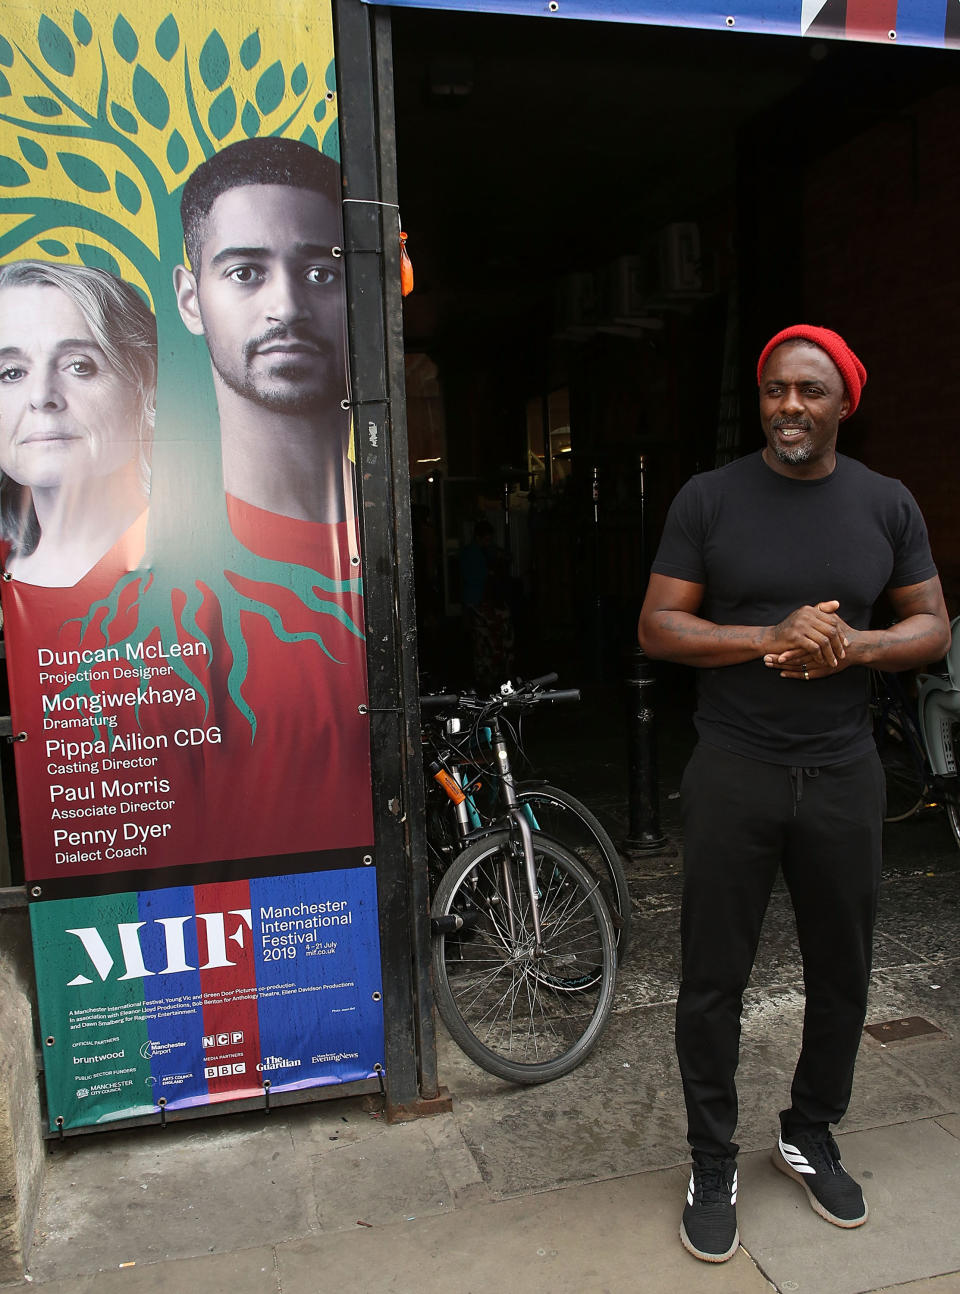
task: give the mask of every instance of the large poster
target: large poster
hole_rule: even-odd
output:
[[[502,13],[546,18],[622,22],[743,32],[942,47],[960,45],[960,7],[955,0],[365,0],[370,3],[427,8]]]
[[[351,917],[333,955],[290,956],[313,987],[378,978],[362,583],[352,458],[332,21],[329,8],[292,4],[215,12],[137,0],[116,11],[95,7],[6,5],[0,27],[0,527],[2,590],[26,877],[31,892],[44,1032],[64,1039],[73,1027],[77,930],[130,929],[131,912],[150,913],[167,933],[194,919],[201,945],[212,929],[187,899],[221,885],[248,884],[252,894],[229,910],[254,913],[234,940],[256,928],[255,886],[279,887],[266,907],[288,907],[307,876],[312,906],[349,902]],[[291,1055],[304,1035],[302,1018],[261,998],[273,964],[264,947],[241,980],[260,1025],[214,1028],[203,970],[159,971],[146,1001],[191,997],[202,1037],[244,1033],[243,1058],[201,1064],[195,1049],[173,1104],[243,1094],[271,1057],[254,1051],[269,1036],[271,1056]],[[48,1102],[79,1124],[120,1116],[145,1104],[144,1091],[123,1088],[108,1101],[76,1100],[62,1057],[48,1067]],[[357,1016],[367,1029],[351,1078],[383,1062],[379,996]],[[101,1007],[128,1002],[130,976],[100,978]],[[304,1082],[343,1081],[342,1063],[318,1059],[303,1067]],[[312,1043],[314,1058],[344,1053],[339,1035]],[[243,1065],[204,1093],[203,1073]],[[141,1016],[152,1049],[158,1017]],[[351,869],[365,898],[352,900]]]
[[[372,868],[43,902],[31,907],[39,992],[57,1029],[44,1035],[51,1125],[68,1128],[170,1109],[369,1077],[382,1062],[377,949],[376,893]]]

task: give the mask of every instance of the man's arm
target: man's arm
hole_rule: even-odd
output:
[[[890,672],[896,672],[918,667],[940,658],[948,650],[951,638],[949,621],[939,578],[934,577],[921,583],[888,590],[887,595],[899,620],[887,629],[858,631],[840,622],[849,644],[843,665],[862,665]],[[802,678],[804,666],[810,680],[837,671],[803,650],[765,655],[765,663],[780,670],[784,678]]]
[[[652,574],[638,625],[638,638],[641,646],[650,657],[671,660],[703,668],[715,668],[795,651],[806,657],[811,656],[828,671],[835,668],[843,658],[845,647],[844,634],[836,611],[839,605],[835,600],[799,608],[778,625],[768,626],[719,625],[698,616],[704,593],[704,585],[656,574]]]

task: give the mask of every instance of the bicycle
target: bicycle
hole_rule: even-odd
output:
[[[910,697],[899,675],[874,671],[872,703],[874,734],[886,778],[887,800],[885,822],[901,822],[923,810],[944,808],[955,842],[960,848],[960,788],[958,784],[956,754],[960,739],[960,635],[957,631],[960,616],[951,622],[952,643],[945,659],[945,672],[917,675],[917,700]]]
[[[480,1067],[508,1081],[531,1084],[554,1080],[578,1066],[603,1034],[613,1005],[617,969],[613,925],[596,881],[575,856],[558,843],[531,831],[521,811],[515,811],[513,829],[493,832],[476,840],[454,858],[439,884],[431,904],[432,960],[438,1011],[453,1039]]]
[[[506,709],[527,710],[539,704],[580,699],[579,690],[545,690],[557,677],[553,674],[516,685],[505,683],[498,694],[481,698],[472,693],[431,695],[421,697],[422,710],[438,712],[433,719],[424,719],[422,733],[433,794],[428,796],[428,844],[441,872],[455,851],[481,833],[503,825],[512,808],[520,804],[532,829],[561,842],[597,877],[614,924],[618,961],[622,964],[628,952],[631,933],[631,906],[628,882],[620,854],[604,827],[588,807],[569,792],[542,781],[516,781],[505,726],[522,752],[519,734],[500,719]],[[464,715],[472,720],[465,732],[463,724]]]
[[[434,893],[431,904],[432,959],[438,1010],[452,1037],[470,1058],[493,1074],[517,1083],[547,1082],[573,1070],[597,1044],[612,1010],[618,953],[613,922],[598,880],[572,851],[537,828],[534,803],[520,801],[499,716],[508,704],[533,704],[533,699],[572,698],[576,693],[543,693],[540,679],[526,686],[519,700],[512,689],[482,702],[471,694],[422,697],[423,708],[442,708],[446,715],[422,725],[434,794],[428,806],[428,841]],[[479,808],[485,778],[503,795],[505,805],[483,819]],[[451,709],[482,715],[471,737],[461,732],[459,714],[450,715]],[[475,776],[477,761],[496,764],[495,776]]]

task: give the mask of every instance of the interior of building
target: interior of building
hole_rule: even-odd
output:
[[[960,54],[951,49],[395,8],[392,16],[401,214],[417,282],[403,306],[421,653],[426,670],[455,681],[462,659],[462,558],[479,519],[490,522],[513,639],[502,659],[519,673],[572,670],[583,681],[620,677],[666,507],[683,480],[760,446],[754,364],[768,336],[801,319],[839,330],[861,356],[870,376],[862,408],[842,432],[840,449],[909,484],[926,515],[952,615],[960,611],[960,549],[952,525],[958,442],[947,432],[958,386],[956,304],[960,287],[953,228],[960,178],[953,153],[960,128]]]

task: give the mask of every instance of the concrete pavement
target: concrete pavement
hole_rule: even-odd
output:
[[[745,1009],[741,1073],[740,1251],[722,1267],[698,1263],[681,1248],[677,1235],[688,1172],[681,1097],[671,1038],[678,952],[679,856],[667,853],[632,864],[636,950],[621,975],[615,1017],[599,1047],[577,1071],[543,1088],[514,1088],[476,1069],[450,1042],[441,1040],[440,1073],[455,1099],[451,1115],[387,1126],[373,1097],[67,1140],[50,1148],[47,1183],[30,1264],[30,1283],[53,1294],[202,1292],[206,1294],[317,1294],[321,1291],[565,1294],[800,1291],[804,1294],[858,1294],[895,1288],[913,1294],[960,1294],[960,856],[941,818],[931,817],[890,827],[868,1024],[923,1016],[937,1031],[912,1040],[883,1042],[865,1035],[850,1113],[837,1134],[846,1165],[863,1183],[872,1214],[865,1227],[847,1233],[815,1216],[802,1190],[773,1169],[768,1159],[799,1043],[803,990],[787,895],[775,892]],[[620,835],[625,829],[622,752],[611,740],[589,744],[589,722],[580,722],[567,750],[563,730],[548,734],[551,775],[583,796]],[[675,794],[681,760],[668,748],[663,762],[661,802],[666,829],[676,838]]]

